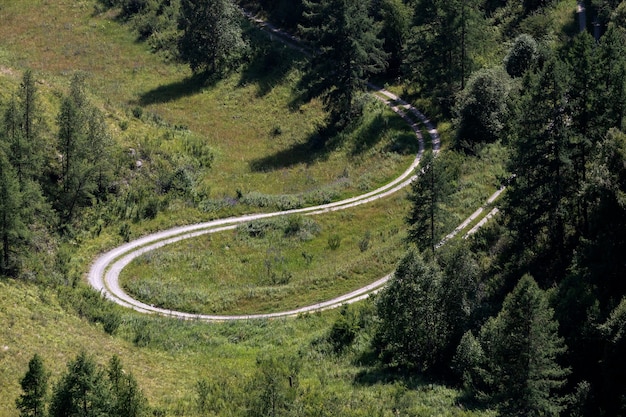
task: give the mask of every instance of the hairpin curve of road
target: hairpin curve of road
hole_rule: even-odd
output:
[[[327,204],[303,208],[269,213],[251,214],[172,228],[145,236],[122,245],[99,256],[92,265],[88,274],[88,281],[91,286],[113,302],[141,313],[162,315],[182,319],[196,320],[212,322],[237,320],[266,319],[295,316],[334,308],[361,300],[381,290],[393,275],[393,272],[364,287],[330,300],[291,310],[264,314],[224,315],[197,314],[165,309],[146,304],[128,295],[120,286],[119,275],[128,264],[141,255],[173,243],[203,235],[235,229],[240,224],[260,219],[292,214],[314,215],[348,209],[386,197],[408,186],[416,177],[415,172],[424,151],[424,140],[419,126],[424,126],[431,140],[433,153],[440,150],[440,136],[430,120],[410,104],[388,91],[370,84],[374,96],[383,102],[408,123],[414,132],[419,143],[419,150],[412,164],[398,177],[389,183],[377,189],[362,195]],[[481,207],[456,229],[444,238],[441,244],[455,236],[483,211],[485,207]],[[504,190],[502,188],[489,198],[488,205]],[[295,43],[297,39],[290,37],[288,42]],[[273,26],[265,26],[262,30],[267,30]],[[466,236],[476,230],[472,229]]]

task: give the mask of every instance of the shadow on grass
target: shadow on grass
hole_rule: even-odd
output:
[[[484,411],[487,409],[485,404],[481,404],[464,390],[446,383],[445,371],[436,374],[442,376],[438,378],[428,377],[413,369],[393,367],[386,366],[381,361],[374,349],[369,349],[361,353],[355,364],[364,368],[356,374],[353,381],[353,385],[358,386],[371,386],[380,384],[383,385],[399,383],[404,387],[411,391],[432,392],[436,394],[438,387],[441,386],[458,389],[458,395],[455,399],[456,404],[463,409],[473,411]]]
[[[250,162],[250,167],[253,172],[266,172],[291,167],[302,163],[309,164],[316,161],[325,160],[332,151],[336,149],[340,142],[338,136],[333,128],[326,127],[320,129],[315,133],[310,136],[306,142],[297,144],[268,156],[256,159]]]
[[[386,146],[385,151],[404,155],[417,153],[419,149],[419,143],[414,133],[406,130],[406,122],[399,117],[386,115],[382,113],[379,113],[374,116],[365,124],[358,127],[357,136],[354,141],[351,152],[354,157],[373,148],[386,134],[391,134],[395,136],[393,142]]]
[[[199,92],[204,88],[212,86],[217,82],[217,78],[212,77],[208,77],[204,74],[195,74],[178,81],[157,87],[141,95],[139,100],[139,104],[146,105],[170,102],[181,98],[191,96]]]
[[[276,43],[270,44],[264,43],[256,47],[252,55],[249,63],[242,72],[239,85],[244,86],[248,84],[255,84],[257,87],[257,97],[263,97],[272,91],[274,87],[282,83],[286,76],[295,68],[301,66],[301,59],[295,52],[285,45]]]

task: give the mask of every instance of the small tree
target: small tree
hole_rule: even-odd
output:
[[[111,391],[113,403],[112,415],[120,417],[140,417],[146,414],[147,408],[147,401],[132,374],[124,370],[121,361],[116,354],[110,359],[107,371],[109,380],[111,385]]]
[[[531,36],[527,34],[521,34],[514,40],[514,44],[508,52],[504,60],[504,66],[508,74],[512,77],[520,77],[530,68],[537,63],[539,56],[539,49],[536,40]]]
[[[507,104],[509,95],[512,89],[512,83],[510,77],[501,68],[493,68],[480,70],[473,74],[469,80],[465,89],[458,95],[455,110],[458,125],[457,146],[473,151],[475,143],[493,142],[500,138],[501,133],[509,116]]]
[[[431,152],[426,152],[420,163],[421,168],[416,179],[411,185],[411,190],[408,198],[412,204],[409,214],[406,220],[409,226],[408,235],[408,240],[413,243],[422,251],[429,250],[434,253],[437,244],[443,236],[443,225],[442,206],[452,190],[453,184],[458,174],[455,168],[455,161],[443,155],[437,157]]]
[[[61,155],[61,162],[58,172],[60,186],[56,193],[55,207],[61,214],[61,220],[64,225],[73,220],[78,208],[91,203],[93,197],[102,195],[106,191],[112,170],[111,155],[112,140],[109,134],[101,111],[90,103],[85,92],[86,87],[83,76],[78,74],[73,77],[71,84],[70,94],[63,99],[57,121],[59,129],[58,138],[58,149]]]
[[[28,364],[28,370],[20,383],[23,392],[16,401],[16,405],[20,413],[20,417],[40,417],[45,415],[45,405],[48,388],[48,374],[45,369],[43,361],[39,355],[35,354]]]
[[[22,215],[21,211],[22,199],[18,179],[14,169],[0,146],[0,234],[2,258],[0,266],[0,271],[5,273],[11,271],[11,253],[14,249],[20,238],[25,235],[26,229],[22,221]]]

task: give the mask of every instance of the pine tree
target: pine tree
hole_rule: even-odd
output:
[[[27,182],[35,179],[41,176],[44,146],[41,136],[41,117],[37,99],[37,89],[32,71],[27,70],[24,74],[16,95],[12,96],[4,113],[4,131],[9,151],[8,156],[17,173],[21,189],[23,190]]]
[[[20,413],[20,417],[40,417],[45,416],[45,406],[48,387],[48,374],[41,358],[37,353],[29,362],[29,369],[23,378],[20,383],[23,392],[16,401],[16,405]]]
[[[409,80],[421,87],[427,87],[447,111],[451,109],[454,95],[464,88],[467,79],[471,72],[476,51],[481,50],[480,39],[484,32],[480,30],[485,24],[485,20],[481,13],[481,8],[476,0],[456,0],[452,1],[436,0],[422,0],[417,3],[413,31],[407,43],[404,71]]]
[[[57,121],[59,129],[57,146],[62,158],[58,173],[60,186],[56,193],[55,207],[61,215],[61,221],[64,226],[72,221],[78,208],[82,207],[90,203],[92,198],[105,194],[112,172],[111,152],[112,140],[109,134],[101,111],[91,104],[86,95],[84,78],[77,74],[72,80],[69,95],[63,99]]]
[[[424,154],[420,163],[421,168],[417,177],[411,185],[411,191],[408,197],[412,204],[409,214],[406,220],[409,226],[408,235],[408,241],[414,243],[422,251],[429,250],[434,253],[436,246],[443,236],[443,217],[442,206],[451,191],[455,174],[450,171],[445,155],[436,156],[430,151]]]
[[[530,74],[525,78],[524,93],[517,108],[517,127],[508,169],[516,175],[505,197],[504,209],[510,229],[515,235],[519,257],[529,259],[530,270],[540,281],[560,278],[568,263],[571,246],[571,229],[567,227],[572,219],[572,198],[576,193],[573,183],[570,140],[572,135],[571,120],[567,112],[567,87],[568,77],[567,68],[558,59],[550,59],[539,74]],[[545,267],[549,259],[549,268]]]
[[[191,69],[194,73],[215,74],[219,75],[229,72],[240,63],[248,48],[243,38],[239,21],[240,14],[232,0],[209,0],[205,1],[189,0],[181,0],[179,28],[183,33],[179,41],[179,53],[183,60],[189,63]]]
[[[111,415],[112,411],[111,391],[104,374],[97,366],[93,359],[84,352],[81,352],[74,361],[69,362],[67,371],[62,377],[54,389],[50,409],[50,417],[94,417]]]
[[[370,1],[356,0],[323,0],[319,2],[304,0],[306,25],[299,29],[312,44],[317,49],[310,61],[310,67],[302,82],[310,97],[321,97],[329,114],[331,125],[343,127],[360,114],[361,110],[356,104],[356,99],[366,88],[369,75],[382,71],[386,64],[385,60],[386,56],[382,48],[382,40],[378,38],[380,29],[369,13]]]
[[[127,372],[123,369],[121,361],[116,354],[110,360],[107,372],[111,388],[113,406],[113,410],[111,415],[121,417],[139,417],[145,415],[147,410],[147,401],[138,385],[138,384],[132,373]]]
[[[0,148],[0,233],[2,256],[0,267],[0,271],[7,273],[11,272],[12,267],[11,254],[20,240],[26,233],[26,229],[22,219],[22,196],[17,175],[1,147]]]
[[[538,286],[532,277],[525,275],[519,282],[510,294],[505,298],[501,311],[496,317],[492,318],[482,327],[479,339],[484,355],[484,360],[478,376],[487,388],[486,394],[497,406],[504,416],[557,416],[561,408],[554,391],[563,386],[568,372],[558,364],[558,359],[566,350],[563,340],[558,334],[558,323],[553,317],[553,310],[549,307],[547,296]]]

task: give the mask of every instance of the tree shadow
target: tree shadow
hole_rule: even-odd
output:
[[[357,137],[352,146],[351,152],[352,156],[356,156],[365,152],[372,148],[383,138],[386,133],[394,135],[394,141],[387,145],[384,150],[387,152],[396,153],[404,155],[409,154],[416,154],[419,150],[419,143],[414,133],[406,131],[406,122],[398,117],[385,115],[381,112],[372,117],[370,121],[366,124],[358,127]]]
[[[217,81],[217,77],[209,77],[204,74],[194,74],[181,80],[166,85],[162,85],[144,93],[140,96],[139,105],[146,105],[171,102],[184,97],[192,96],[205,88],[214,85]]]
[[[356,374],[353,381],[353,385],[358,386],[367,386],[396,384],[398,383],[409,391],[431,392],[436,392],[440,386],[451,387],[442,380],[431,379],[419,374],[416,371],[403,368],[392,368],[386,367],[378,363],[367,367]],[[458,394],[454,399],[456,406],[463,410],[474,411],[484,411],[487,409],[485,405],[475,399],[465,390],[452,386],[452,388],[458,389]]]
[[[239,84],[240,86],[244,86],[248,84],[256,84],[258,88],[257,96],[261,97],[271,92],[276,85],[280,84],[289,73],[296,67],[301,66],[305,58],[302,53],[296,50],[292,47],[283,43],[278,35],[262,31],[255,27],[252,27],[247,30],[246,34],[252,46],[252,50],[249,57],[249,61],[243,70]]]
[[[253,172],[265,172],[287,168],[303,163],[310,164],[316,161],[324,161],[332,151],[336,149],[340,142],[335,130],[331,127],[322,127],[310,136],[306,142],[297,144],[268,156],[256,159],[250,162],[250,167]]]
[[[289,73],[296,67],[301,65],[302,59],[292,49],[285,45],[281,44],[270,44],[264,43],[256,47],[252,54],[250,61],[243,71],[239,82],[239,86],[244,86],[248,84],[255,84],[257,87],[257,96],[262,97],[266,95],[282,82]]]

